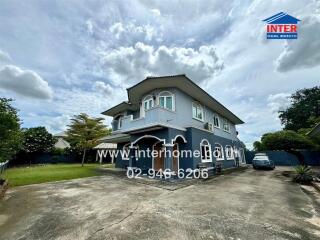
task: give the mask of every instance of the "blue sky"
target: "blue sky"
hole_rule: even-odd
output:
[[[101,116],[100,113],[115,104],[126,99],[126,88],[150,75],[165,75],[185,73],[202,87],[247,123],[239,126],[240,138],[250,147],[253,141],[258,140],[263,133],[277,130],[281,128],[276,112],[288,106],[288,96],[298,89],[320,85],[320,1],[301,0],[209,1],[105,1],[97,0],[35,1],[1,0],[0,15],[0,96],[15,98],[14,104],[20,111],[19,113],[25,127],[44,125],[53,133],[64,130],[72,115],[85,112],[93,116]],[[263,19],[282,11],[300,19],[298,40],[266,40]],[[111,119],[106,118],[106,124],[110,123]]]

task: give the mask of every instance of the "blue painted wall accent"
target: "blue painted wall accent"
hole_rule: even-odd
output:
[[[129,160],[123,160],[120,154],[116,157],[115,162],[115,167],[118,168],[122,168],[124,169],[128,167],[129,165]],[[123,146],[128,143],[119,143],[118,142],[117,147],[118,152],[123,149]]]
[[[211,132],[206,131],[191,127],[186,129],[188,131],[183,131],[171,128],[166,128],[159,130],[144,133],[134,134],[131,135],[131,142],[145,135],[152,135],[157,137],[161,139],[165,139],[167,144],[171,144],[171,140],[175,138],[178,135],[182,135],[188,141],[185,144],[181,138],[177,139],[177,141],[179,144],[179,150],[189,150],[193,151],[197,150],[200,151],[200,144],[203,139],[206,139],[211,145],[211,150],[214,151],[215,143],[220,143],[223,147],[225,157],[225,146],[229,145],[233,147],[235,146],[239,148],[241,147],[241,142],[229,139],[228,139],[215,135]],[[198,168],[198,166],[201,162],[201,157],[193,157],[189,155],[180,156],[179,163],[179,168],[185,169],[189,168],[193,169]],[[159,140],[152,138],[144,138],[139,140],[137,144],[140,150],[145,150],[148,148],[152,149],[153,144]],[[138,159],[137,163],[137,167],[148,170],[147,169],[152,167],[152,158],[148,158],[143,156]],[[222,164],[222,168],[229,168],[235,166],[235,159],[228,160],[226,159],[218,161]],[[122,160],[120,154],[116,161],[116,167],[124,168],[129,165],[129,160]],[[217,161],[213,155],[212,158],[212,162],[204,163],[207,167],[214,167]],[[118,143],[118,150],[122,150],[125,143]]]

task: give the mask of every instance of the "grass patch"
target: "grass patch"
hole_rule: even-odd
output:
[[[115,168],[115,164],[113,163],[114,164],[108,163],[110,164],[105,164],[101,165],[101,167],[106,168]]]
[[[80,164],[49,164],[47,165],[36,165],[29,167],[20,167],[10,168],[5,171],[3,177],[8,180],[10,186],[19,186],[33,184],[48,182],[88,177],[100,175],[99,171],[97,171],[99,164],[85,164],[83,168]]]

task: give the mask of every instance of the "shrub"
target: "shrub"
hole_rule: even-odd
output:
[[[298,183],[305,184],[310,184],[310,183],[313,179],[311,172],[311,168],[307,166],[304,166],[300,165],[295,168],[295,172],[294,181]]]
[[[67,154],[68,149],[67,151],[67,149],[54,148],[51,153],[54,155],[63,155]]]

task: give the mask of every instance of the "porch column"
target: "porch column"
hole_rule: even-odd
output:
[[[165,169],[170,169],[171,172],[173,168],[173,146],[175,145],[171,144],[166,144],[164,145],[166,148],[166,153],[164,165]]]
[[[129,167],[136,167],[136,154],[135,156],[136,150],[137,149],[134,145],[132,148],[130,145],[129,158]]]

